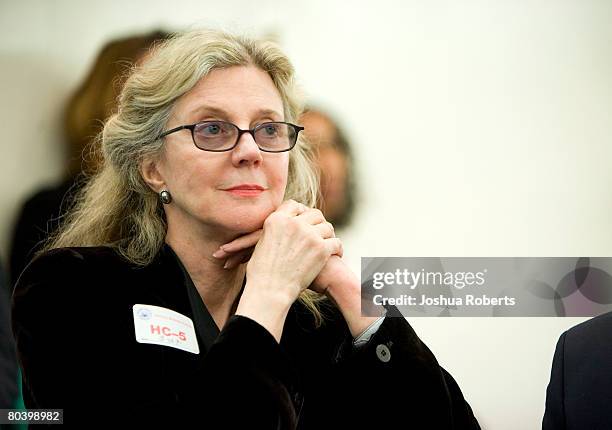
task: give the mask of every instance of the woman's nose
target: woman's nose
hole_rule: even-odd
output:
[[[236,146],[232,151],[232,161],[234,165],[247,164],[254,164],[262,161],[262,157],[261,152],[251,133],[242,133]]]

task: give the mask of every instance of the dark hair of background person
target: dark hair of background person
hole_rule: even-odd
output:
[[[95,151],[88,151],[89,145],[93,143],[96,136],[102,129],[104,121],[116,109],[116,100],[130,67],[142,59],[156,42],[167,39],[171,33],[158,30],[145,34],[125,37],[110,41],[101,50],[83,82],[68,99],[63,112],[63,130],[66,147],[67,162],[64,177],[60,184],[42,189],[27,198],[19,213],[13,232],[10,254],[10,286],[11,291],[20,274],[50,233],[57,229],[71,204],[71,199],[82,185],[85,176],[96,171],[98,161],[95,157]]]
[[[321,183],[319,200],[317,206],[328,220],[338,229],[347,227],[353,219],[357,201],[358,188],[355,169],[353,149],[341,126],[330,114],[321,109],[311,106],[306,106],[301,118],[301,124],[307,127],[304,131],[313,146],[319,172]],[[340,154],[344,159],[344,172],[327,172],[322,165],[322,159],[329,151],[334,151]],[[326,189],[329,185],[327,182],[329,178],[334,178],[339,175],[345,181],[342,185],[343,195],[339,200],[329,201],[331,196],[327,195]]]

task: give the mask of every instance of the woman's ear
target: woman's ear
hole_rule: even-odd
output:
[[[165,186],[165,182],[162,174],[160,171],[157,160],[149,159],[144,159],[140,164],[140,172],[144,181],[145,181],[154,192],[159,193]]]

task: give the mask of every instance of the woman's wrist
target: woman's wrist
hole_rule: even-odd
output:
[[[286,294],[263,289],[256,289],[247,281],[242,295],[236,309],[235,315],[240,315],[245,316],[257,322],[269,331],[279,343],[287,314],[293,302],[290,299]]]
[[[349,270],[343,272],[343,275],[336,278],[326,291],[326,295],[334,302],[341,312],[348,326],[353,338],[358,336],[380,317],[361,316],[361,288],[359,280],[356,275]]]

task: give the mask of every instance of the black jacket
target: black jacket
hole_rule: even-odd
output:
[[[563,333],[559,338],[554,356],[550,381],[547,389],[546,408],[543,423],[543,430],[612,430],[612,312],[599,316],[578,325]]]
[[[339,311],[327,300],[327,323],[315,330],[313,316],[297,301],[293,304],[286,319],[280,345],[265,328],[247,317],[232,315],[219,334],[206,309],[178,257],[166,243],[154,262],[143,268],[136,267],[121,259],[110,247],[65,248],[53,250],[34,260],[18,280],[13,299],[13,329],[23,373],[24,402],[28,408],[63,408],[65,424],[129,421],[155,424],[187,421],[199,424],[199,428],[294,429],[357,428],[474,429],[480,428],[454,379],[440,367],[432,353],[419,339],[405,319],[388,317],[366,345],[354,349],[349,330]],[[157,305],[180,313],[194,320],[200,352],[195,354],[169,347],[135,342],[133,304]],[[391,352],[381,359],[381,348]]]

